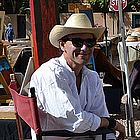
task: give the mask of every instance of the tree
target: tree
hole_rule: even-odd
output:
[[[11,4],[13,9],[13,13],[15,13],[16,7],[16,0],[11,0]]]
[[[140,11],[140,0],[129,0],[128,3],[128,5],[131,5],[131,9],[137,11],[137,12]]]
[[[106,10],[110,8],[109,7],[110,0],[84,0],[89,3],[90,3],[93,8],[93,10],[97,11],[99,10],[103,11],[104,10],[108,11]],[[125,10],[126,11],[140,11],[140,0],[127,0],[127,6]]]
[[[22,14],[30,14],[29,6],[30,8],[29,4],[29,0],[22,0],[22,3],[20,8],[19,9],[19,13]]]
[[[68,3],[74,3],[78,2],[77,3],[81,2],[85,2],[90,3],[93,9],[93,11],[104,11],[104,10],[108,11],[109,9],[109,4],[110,0],[58,0],[59,10],[60,13],[64,12],[68,12],[68,8],[66,7],[68,7]],[[127,11],[140,11],[140,0],[127,0],[128,6],[126,7]]]
[[[2,9],[6,11],[6,13],[15,13],[16,7],[16,0],[6,0],[8,1],[3,0],[1,1],[2,5]]]
[[[93,6],[98,5],[100,7],[98,8],[102,8],[106,7],[107,8],[108,7],[109,9],[109,4],[110,0],[85,0]]]
[[[78,3],[85,2],[90,3],[93,9],[93,11],[104,11],[104,10],[108,11],[109,7],[109,4],[110,0],[58,0],[58,4],[59,12],[61,13],[68,12],[68,3]],[[29,2],[29,0],[0,0],[2,3],[3,10],[5,10],[7,14],[13,13],[30,14],[30,11],[26,9],[30,7]],[[125,11],[140,11],[140,0],[127,0],[127,8],[126,6]]]
[[[2,4],[2,5],[1,9],[5,11],[6,14],[15,14],[22,13],[23,14],[28,12],[24,9],[26,8],[29,8],[30,7],[29,4],[29,0],[0,0],[0,1]]]

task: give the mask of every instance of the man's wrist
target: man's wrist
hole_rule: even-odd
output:
[[[112,119],[114,118],[104,117],[108,120],[109,124],[108,127],[109,129],[113,129],[116,125],[116,120]]]

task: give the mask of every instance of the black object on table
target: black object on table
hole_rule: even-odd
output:
[[[16,120],[0,120],[0,140],[19,140],[18,132],[17,127]],[[23,121],[22,122],[23,129],[24,139],[31,139],[31,131],[29,126]]]

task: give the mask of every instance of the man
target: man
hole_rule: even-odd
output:
[[[125,136],[125,128],[119,123],[109,118],[109,114],[106,105],[101,81],[98,75],[95,71],[90,70],[84,66],[90,59],[93,53],[95,44],[97,39],[101,36],[104,31],[104,28],[93,28],[90,21],[84,12],[83,14],[72,14],[65,24],[66,25],[57,25],[51,30],[49,38],[52,45],[58,48],[60,46],[63,53],[59,58],[54,58],[47,62],[42,65],[33,75],[31,79],[30,86],[35,88],[39,110],[41,125],[43,130],[59,129],[66,130],[76,133],[82,133],[90,130],[93,131],[101,127],[107,128],[111,128],[120,132],[119,138],[124,140]],[[111,134],[107,136],[111,139],[115,139],[115,135]]]
[[[9,23],[7,29],[6,27],[5,34],[6,32],[8,42],[12,41],[13,44],[13,39],[14,31],[12,27],[12,25],[13,24]]]

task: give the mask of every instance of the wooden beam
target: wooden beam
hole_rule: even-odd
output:
[[[5,91],[7,95],[10,95],[11,94],[9,88],[8,89],[8,84],[6,82],[4,77],[0,71],[0,81],[3,86]],[[10,75],[9,74],[9,76],[10,76]],[[0,95],[0,97],[1,97],[1,96]]]
[[[31,20],[32,30],[33,40],[35,64],[35,69],[36,69],[43,63],[49,60],[50,58],[55,57],[60,55],[59,50],[50,44],[49,39],[49,33],[51,29],[52,29],[54,25],[59,24],[59,17],[58,8],[57,4],[58,4],[57,0],[30,0],[30,6]]]

